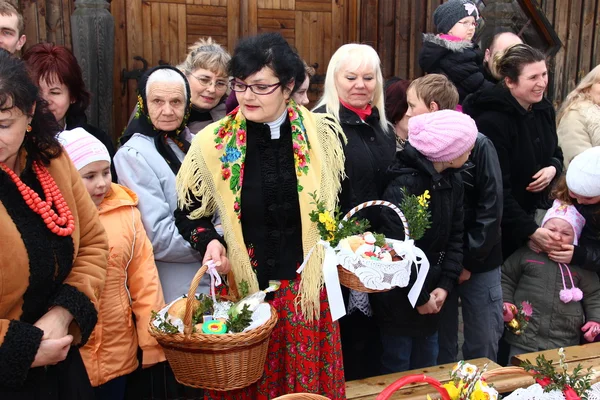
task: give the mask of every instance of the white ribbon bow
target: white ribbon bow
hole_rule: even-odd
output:
[[[210,290],[213,301],[215,303],[217,302],[216,298],[215,287],[222,284],[221,278],[219,274],[216,269],[216,264],[213,260],[209,260],[206,264],[208,268],[207,272],[210,276],[211,279]]]
[[[416,247],[413,240],[409,238],[409,240],[394,242],[393,247],[396,253],[404,259],[415,265],[417,273],[417,277],[415,282],[409,292],[408,297],[409,301],[414,308],[424,284],[427,275],[430,267],[430,264],[424,252],[420,248]],[[420,257],[420,261],[416,260]]]
[[[330,310],[332,321],[335,321],[344,316],[346,312],[342,295],[337,268],[337,257],[335,251],[331,246],[329,242],[320,239],[319,242],[309,250],[303,262],[297,270],[297,273],[302,273],[315,248],[320,245],[324,247],[325,251],[325,255],[323,263],[323,274]]]

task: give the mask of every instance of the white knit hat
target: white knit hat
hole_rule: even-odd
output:
[[[566,176],[567,186],[569,190],[580,196],[589,197],[593,197],[600,196],[600,147],[592,147],[576,156],[569,164]]]
[[[92,135],[82,128],[77,128],[61,132],[57,137],[59,142],[61,143],[71,159],[77,170],[79,170],[89,164],[96,161],[106,161],[111,162],[110,155],[105,145]]]

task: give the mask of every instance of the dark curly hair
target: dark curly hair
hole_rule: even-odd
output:
[[[23,61],[13,56],[5,50],[0,50],[0,110],[4,111],[16,108],[26,115],[32,117],[31,125],[32,130],[26,134],[23,144],[30,159],[48,165],[51,159],[58,157],[62,152],[62,147],[55,137],[61,130],[54,116],[47,108],[47,104],[39,95],[38,88],[32,81],[28,74]],[[34,115],[30,114],[35,105]]]
[[[241,39],[236,47],[229,65],[229,75],[242,80],[266,67],[271,68],[282,84],[282,88],[291,81],[294,80],[294,87],[291,94],[297,91],[304,81],[306,74],[303,61],[297,53],[288,43],[280,33],[269,32]]]

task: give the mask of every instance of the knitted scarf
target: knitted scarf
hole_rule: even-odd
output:
[[[236,282],[247,281],[252,292],[259,291],[258,282],[245,245],[241,223],[241,192],[246,151],[246,119],[237,108],[223,119],[208,126],[195,137],[177,176],[177,188],[180,208],[189,207],[194,200],[199,201],[199,207],[192,211],[189,217],[195,219],[212,216],[217,210],[221,218],[228,254]],[[309,214],[315,207],[309,194],[315,192],[330,210],[334,210],[344,175],[344,155],[340,138],[346,139],[342,129],[332,116],[325,114],[313,114],[303,107],[299,107],[291,99],[287,109],[292,130],[294,159],[298,183],[298,194],[301,214],[302,240],[304,256],[316,245],[320,238],[316,224],[310,221]],[[322,264],[325,252],[322,246],[316,246],[301,276],[299,296],[295,301],[308,321],[319,318],[320,308],[320,293],[323,286]]]

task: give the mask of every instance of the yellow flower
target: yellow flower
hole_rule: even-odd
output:
[[[425,190],[422,196],[425,198],[423,199],[429,200],[431,197],[429,193],[429,190]]]
[[[459,387],[456,387],[454,383],[453,382],[449,382],[441,386],[446,389],[451,400],[458,400],[461,391]]]
[[[334,234],[336,230],[336,224],[334,220],[329,211],[325,211],[319,214],[319,222],[323,224],[324,224],[325,228],[329,233],[330,239],[332,239]]]
[[[473,391],[470,397],[470,400],[490,400],[490,396],[489,393],[486,392],[480,389],[478,390]]]

